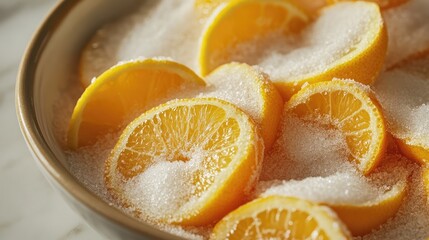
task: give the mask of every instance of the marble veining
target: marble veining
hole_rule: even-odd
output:
[[[0,0],[0,125],[1,129],[0,134],[0,239],[9,240],[31,239],[54,240],[98,240],[105,239],[89,227],[81,217],[77,215],[51,187],[41,173],[27,148],[20,132],[15,111],[14,89],[18,66],[27,45],[37,27],[55,4],[56,0]]]

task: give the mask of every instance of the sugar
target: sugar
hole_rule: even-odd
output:
[[[258,70],[244,64],[234,63],[229,65],[229,67],[222,67],[221,70],[210,75],[204,80],[207,82],[207,86],[197,97],[215,97],[233,103],[252,117],[259,125],[263,119],[263,111],[264,103],[263,94],[268,94],[263,92],[259,85],[268,84],[268,77]],[[254,80],[255,76],[262,80],[259,82]]]
[[[339,130],[324,128],[316,123],[306,122],[294,116],[283,116],[280,136],[274,146],[274,149],[268,154],[264,160],[261,176],[261,180],[271,180],[276,179],[280,180],[301,179],[308,177],[322,177],[331,175],[344,170],[354,169],[354,167],[348,160],[348,149],[345,138]]]
[[[289,36],[271,35],[266,39],[256,39],[252,42],[243,45],[238,49],[245,49],[247,53],[244,55],[236,54],[232,60],[241,60],[245,59],[248,64],[257,64],[263,68],[270,76],[275,81],[293,81],[307,75],[309,76],[326,70],[336,61],[351,51],[358,45],[364,43],[368,40],[362,37],[362,33],[368,32],[370,27],[370,23],[376,21],[373,11],[361,3],[340,3],[326,9],[322,13],[319,19],[308,27],[301,33],[296,36]],[[382,22],[376,22],[378,25]]]
[[[143,214],[150,218],[158,219],[164,216],[171,216],[181,208],[184,204],[188,202],[195,192],[195,187],[192,183],[192,177],[199,168],[202,158],[192,158],[189,162],[177,161],[159,161],[150,166],[142,173],[130,180],[126,182],[124,188],[126,197],[132,204],[136,208],[142,211]]]
[[[100,74],[118,62],[143,57],[147,58],[161,56],[167,56],[196,70],[196,55],[198,38],[202,30],[202,23],[195,12],[193,1],[169,0],[163,0],[161,1],[145,1],[142,5],[136,12],[114,22],[106,25],[99,29],[91,41],[90,45],[83,54],[83,77],[88,80]]]
[[[417,69],[411,70],[413,67],[410,66],[403,69],[397,69],[384,73],[375,84],[374,88],[381,104],[383,107],[388,124],[389,130],[395,136],[402,139],[409,139],[410,143],[419,145],[429,147],[429,77],[422,74],[416,73]]]
[[[388,49],[386,61],[386,67],[389,68],[416,53],[422,51],[429,49],[429,1],[425,0],[409,0],[407,3],[383,12],[383,16],[386,23],[389,37]]]
[[[412,175],[406,198],[395,217],[391,219],[380,227],[380,228],[365,236],[354,238],[357,240],[412,240],[423,240],[428,238],[429,234],[429,211],[428,198],[425,193],[422,178],[422,169],[415,166],[413,175]]]
[[[362,173],[354,168],[349,168],[338,171],[328,175],[317,177],[307,177],[297,180],[279,180],[263,181],[259,182],[254,194],[255,197],[263,197],[273,195],[279,195],[292,196],[318,202],[333,204],[365,204],[373,202],[380,198],[397,184],[405,181],[410,171],[407,165],[397,160],[398,156],[387,156],[384,160],[384,164],[368,177],[363,176]]]

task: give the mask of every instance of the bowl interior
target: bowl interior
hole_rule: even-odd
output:
[[[76,86],[77,62],[81,52],[86,43],[100,26],[131,11],[143,1],[140,0],[62,0],[46,19],[35,35],[23,59],[17,85],[17,109],[22,130],[29,146],[48,178],[67,196],[71,196],[72,201],[81,203],[93,212],[110,220],[126,229],[130,229],[140,235],[156,236],[167,239],[175,239],[175,237],[157,230],[126,215],[110,206],[81,185],[67,170],[67,163],[61,137],[58,133],[56,110],[59,101],[66,101],[63,97],[72,85]]]

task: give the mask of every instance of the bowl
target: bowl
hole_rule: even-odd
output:
[[[41,170],[50,183],[77,212],[95,229],[110,239],[181,239],[137,220],[114,208],[83,186],[66,168],[66,157],[59,140],[55,137],[54,124],[54,107],[56,102],[71,83],[71,75],[76,74],[77,64],[80,53],[85,44],[96,30],[105,23],[126,14],[143,1],[140,0],[61,0],[46,18],[33,37],[23,57],[18,75],[16,87],[16,107],[21,130],[28,146]]]

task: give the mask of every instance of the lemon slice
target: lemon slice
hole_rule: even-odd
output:
[[[233,63],[222,65],[205,78],[207,86],[200,96],[207,97],[213,97],[229,101],[237,106],[252,117],[260,129],[263,138],[266,151],[270,150],[273,143],[276,137],[283,108],[283,100],[272,82],[270,81],[268,76],[257,69],[245,64]]]
[[[195,98],[170,101],[146,112],[129,124],[122,134],[106,163],[105,180],[108,190],[120,204],[140,214],[142,218],[159,222],[198,226],[214,223],[230,211],[243,204],[258,177],[263,156],[263,143],[254,124],[250,118],[235,106],[224,101],[212,98]]]
[[[207,21],[205,29],[201,38],[201,42],[199,52],[199,59],[200,71],[203,76],[208,74],[219,66],[225,63],[231,62],[231,52],[240,44],[258,37],[262,37],[277,32],[294,32],[300,30],[309,21],[309,17],[295,5],[291,1],[283,0],[233,0],[219,6],[216,11]]]
[[[429,59],[429,55],[405,62],[400,67],[382,74],[379,80],[375,83],[374,88],[383,107],[388,124],[389,130],[397,141],[399,148],[404,155],[411,159],[423,164],[429,163],[429,97],[428,93],[429,89],[429,73],[428,69]]]
[[[167,59],[153,59],[138,60],[120,63],[101,74],[83,93],[79,99],[73,111],[69,126],[68,134],[67,138],[69,147],[73,149],[83,146],[87,146],[93,144],[103,135],[116,132],[122,128],[130,121],[147,109],[176,96],[178,92],[190,91],[200,86],[204,86],[205,82],[192,71],[185,66]]]
[[[335,77],[340,78],[351,78],[365,84],[371,84],[377,77],[383,65],[387,49],[387,34],[378,4],[363,1],[340,3],[324,8],[319,17],[314,23],[308,24],[310,18],[291,3],[282,4],[289,1],[264,1],[264,4],[253,1],[232,1],[220,6],[207,22],[202,38],[199,53],[199,59],[201,74],[205,75],[221,64],[232,61],[245,62],[252,65],[258,65],[262,67],[279,89],[284,99],[288,99],[307,82],[311,83],[330,80]],[[284,6],[285,10],[266,10],[270,4]],[[287,19],[285,24],[271,24],[274,19]],[[305,29],[298,33],[289,29]],[[268,23],[269,27],[264,26],[259,22]],[[259,30],[259,25],[263,26],[263,31]]]
[[[240,207],[229,214],[218,223],[216,225],[210,239],[230,239],[311,239],[351,239],[348,231],[334,213],[329,208],[312,203],[308,201],[290,197],[274,196],[257,199]]]
[[[384,153],[386,136],[384,119],[381,110],[377,101],[368,89],[353,81],[347,80],[334,80],[329,82],[324,82],[312,84],[305,87],[292,97],[285,107],[285,114],[292,114],[304,120],[316,122],[326,125],[328,127],[340,130],[345,137],[350,154],[350,159],[357,164],[360,170],[365,174],[370,173],[377,165]]]

